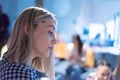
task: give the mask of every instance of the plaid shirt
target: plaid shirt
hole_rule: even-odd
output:
[[[30,66],[28,66],[21,64],[11,63],[13,64],[8,63],[8,60],[6,58],[2,58],[4,59],[0,61],[0,80],[39,80],[39,78],[34,68]]]

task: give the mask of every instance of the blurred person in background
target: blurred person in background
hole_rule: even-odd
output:
[[[7,15],[8,14],[3,13],[2,10],[2,6],[0,4],[0,53],[2,48],[6,43],[8,38],[9,33],[8,35],[8,32],[9,23],[9,19]],[[1,56],[1,52],[0,54]]]
[[[86,51],[83,47],[83,44],[81,40],[79,35],[77,34],[76,33],[73,37],[73,42],[74,46],[73,49],[68,58],[68,68],[66,70],[66,76],[67,80],[81,80],[80,76],[84,71],[85,64],[86,60]]]
[[[105,46],[109,46],[107,47],[112,46],[113,46],[114,42],[115,41],[111,39],[111,35],[109,34],[108,34],[106,39],[105,42]]]
[[[90,73],[87,78],[87,80],[112,80],[112,76],[110,64],[108,63],[104,60],[100,60],[98,63],[95,71]]]
[[[55,35],[56,33],[56,25],[57,23],[55,18],[53,14],[46,10],[42,8],[38,7],[29,7],[21,12],[16,21],[14,26],[13,31],[8,42],[8,48],[7,52],[3,55],[2,60],[0,60],[0,80],[40,80],[55,80],[54,65],[54,55],[52,51],[53,51],[54,44],[56,43]]]

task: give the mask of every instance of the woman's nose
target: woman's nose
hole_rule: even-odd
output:
[[[56,39],[55,36],[52,40],[52,44],[56,44]]]

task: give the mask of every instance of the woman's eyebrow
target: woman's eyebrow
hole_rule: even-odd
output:
[[[55,27],[56,26],[50,25],[47,27],[52,27],[55,31]]]

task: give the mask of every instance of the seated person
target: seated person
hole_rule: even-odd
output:
[[[95,72],[90,73],[87,78],[87,80],[112,80],[112,76],[110,64],[109,64],[104,60],[100,60],[97,65],[97,67],[95,71]]]
[[[76,33],[73,37],[73,43],[74,45],[72,50],[69,56],[68,57],[68,66],[66,70],[66,79],[69,80],[81,80],[80,76],[84,71],[86,59],[86,51],[83,47],[83,45],[82,40],[81,40],[79,35],[77,34]]]

